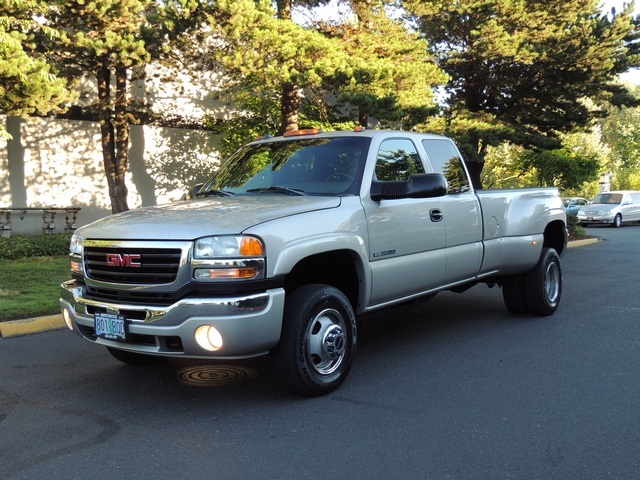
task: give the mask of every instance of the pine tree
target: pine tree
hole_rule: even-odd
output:
[[[533,149],[557,148],[561,144],[559,133],[587,127],[602,110],[583,100],[589,98],[608,101],[618,104],[632,104],[636,101],[623,86],[616,82],[617,75],[630,67],[638,66],[636,31],[629,9],[613,17],[604,15],[598,9],[600,0],[581,0],[570,2],[559,0],[461,0],[445,3],[438,0],[405,0],[404,5],[416,18],[422,35],[428,40],[439,65],[451,76],[446,88],[447,108],[444,116],[426,124],[424,128],[441,130],[457,138],[465,154],[474,186],[481,189],[481,176],[487,148],[507,141]]]
[[[61,110],[71,97],[65,80],[56,75],[55,69],[40,55],[35,50],[34,39],[35,35],[55,36],[56,32],[36,20],[37,16],[42,14],[44,5],[34,1],[3,0],[0,16],[0,113],[9,116],[27,116],[33,114],[43,115]],[[0,125],[0,137],[8,137],[5,127]]]
[[[434,88],[447,82],[448,77],[435,63],[428,51],[428,44],[416,34],[409,31],[401,20],[390,18],[385,10],[385,3],[379,0],[352,0],[351,5],[355,13],[355,19],[337,24],[320,22],[317,28],[327,36],[337,38],[346,52],[353,74],[349,77],[338,75],[332,85],[345,107],[349,106],[357,109],[358,124],[367,128],[370,117],[388,124],[399,124],[404,128],[409,128],[436,112]]]
[[[201,2],[194,0],[166,0],[158,4],[151,0],[55,0],[46,11],[46,21],[49,26],[59,32],[59,38],[42,39],[40,47],[44,55],[60,67],[63,73],[75,80],[85,77],[94,78],[99,102],[89,108],[100,124],[103,161],[113,213],[129,210],[127,199],[128,190],[125,180],[128,164],[130,125],[136,119],[130,107],[131,96],[130,87],[133,69],[143,69],[153,58],[160,58],[170,51],[178,36],[191,27],[199,19]]]

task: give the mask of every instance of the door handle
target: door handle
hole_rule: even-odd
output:
[[[443,220],[443,214],[441,210],[439,209],[431,209],[429,213],[430,213],[430,218],[432,222],[439,222]]]

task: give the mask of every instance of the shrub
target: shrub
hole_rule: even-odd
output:
[[[59,234],[24,236],[19,235],[8,238],[0,238],[0,259],[14,260],[15,259],[44,256],[54,256],[65,255],[69,253],[69,246],[71,234],[63,233]]]
[[[577,215],[569,214],[567,216],[567,226],[570,239],[574,239],[582,237],[587,233],[585,231],[578,223]]]

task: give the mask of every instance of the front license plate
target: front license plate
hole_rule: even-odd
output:
[[[111,340],[122,341],[126,341],[127,337],[126,318],[123,316],[118,314],[104,313],[94,313],[95,332],[98,337]]]
[[[589,221],[593,221],[593,217],[587,217],[588,222]]]

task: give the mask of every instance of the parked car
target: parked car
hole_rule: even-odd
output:
[[[613,191],[598,194],[593,200],[591,204],[581,208],[577,214],[579,225],[604,224],[609,224],[615,228],[620,227],[623,223],[640,222],[640,191]]]
[[[578,211],[583,207],[591,203],[586,198],[578,197],[563,197],[564,207],[565,205],[565,210],[567,214],[577,215]]]

